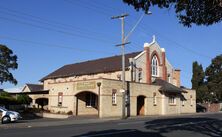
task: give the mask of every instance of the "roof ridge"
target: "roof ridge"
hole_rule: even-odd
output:
[[[121,64],[120,59],[121,59],[121,55],[117,55],[113,56],[107,57],[97,59],[80,62],[71,64],[68,64],[63,66],[51,73],[41,79],[40,81],[42,81],[49,78],[66,77],[74,75],[86,75],[91,74],[108,72],[115,71],[119,70],[121,68]],[[133,58],[142,51],[136,51],[138,52],[133,52],[125,54],[126,59]],[[129,66],[129,61],[125,60],[126,61],[126,65],[128,64]],[[90,70],[88,65],[92,65]],[[112,64],[114,65],[109,65]],[[110,69],[105,69],[108,68]],[[114,63],[116,64],[113,64]],[[107,65],[109,66],[106,66]]]
[[[40,86],[44,84],[36,84],[30,83],[26,83],[26,85],[40,85]]]
[[[69,64],[63,65],[66,66],[78,64],[90,62],[101,60],[107,59],[110,58],[122,56],[123,55],[113,55],[115,56],[104,57],[91,60],[88,60],[80,62]],[[143,51],[138,51],[136,52],[131,52],[124,55],[127,56],[125,55],[135,54]]]

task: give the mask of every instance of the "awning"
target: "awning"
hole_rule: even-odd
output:
[[[174,93],[181,94],[179,93],[185,92],[187,92],[182,89],[173,85],[173,84],[167,82],[161,79],[157,79],[151,84],[156,85],[162,86],[161,87],[159,90],[163,92]]]

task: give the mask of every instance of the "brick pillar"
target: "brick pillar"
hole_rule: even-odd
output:
[[[167,78],[167,73],[166,60],[165,50],[163,48],[161,49],[162,51],[162,80],[165,80],[166,82]]]
[[[144,47],[144,49],[146,52],[146,82],[147,84],[151,84],[151,66],[150,53],[150,48],[148,47]]]

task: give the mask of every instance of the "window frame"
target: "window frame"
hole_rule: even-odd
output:
[[[190,97],[190,106],[193,106],[193,99],[191,94]]]
[[[157,104],[157,97],[156,93],[153,93],[153,105],[156,106]]]
[[[168,102],[171,106],[172,105],[176,105],[176,97],[172,95],[170,97],[169,95]]]
[[[157,77],[159,76],[159,64],[158,60],[157,55],[155,55],[152,57],[151,64],[151,72],[152,76]]]
[[[142,70],[139,70],[138,73],[138,82],[141,82],[142,78]]]
[[[58,95],[58,106],[61,107],[63,103],[63,92],[59,92]]]
[[[112,105],[117,105],[117,91],[118,90],[114,89],[112,91]]]
[[[168,82],[171,83],[171,75],[169,73],[168,75],[167,79],[168,77]]]

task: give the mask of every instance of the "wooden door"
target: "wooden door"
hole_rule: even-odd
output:
[[[144,115],[144,104],[143,104],[140,109],[139,114],[140,115]]]
[[[137,99],[137,115],[144,115],[144,109],[145,109],[144,105],[144,101],[145,97],[143,96],[138,96]]]

